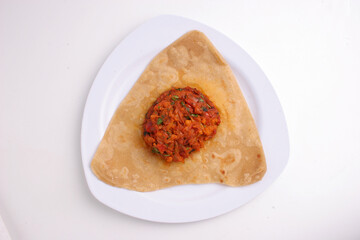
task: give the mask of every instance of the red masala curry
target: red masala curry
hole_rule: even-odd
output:
[[[195,88],[187,87],[183,88],[174,88],[161,94],[146,113],[145,120],[143,124],[143,134],[146,144],[151,148],[154,153],[159,155],[168,162],[183,162],[193,151],[197,151],[204,146],[204,141],[208,140],[216,134],[217,128],[221,121],[219,113],[214,104],[210,101],[208,97]]]

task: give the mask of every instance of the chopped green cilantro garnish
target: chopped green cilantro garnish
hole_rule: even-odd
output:
[[[176,101],[180,98],[176,95],[174,95],[173,97],[172,95],[172,100]]]
[[[155,147],[153,147],[152,150],[153,153],[158,153],[159,155],[160,151]]]

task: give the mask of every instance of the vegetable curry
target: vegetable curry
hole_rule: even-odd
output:
[[[183,162],[193,151],[197,151],[204,146],[204,141],[211,139],[216,134],[217,128],[221,121],[219,113],[214,104],[210,101],[208,97],[195,88],[187,87],[183,88],[173,88],[161,94],[149,109],[145,116],[145,121],[143,124],[143,134],[145,142],[151,149],[153,153],[158,154],[162,158],[168,162]]]

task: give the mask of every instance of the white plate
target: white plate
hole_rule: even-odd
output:
[[[88,185],[92,193],[99,201],[112,208],[130,216],[152,221],[174,223],[198,221],[220,215],[237,208],[253,199],[267,188],[281,173],[285,167],[288,160],[289,146],[286,123],[280,103],[269,81],[256,63],[236,43],[217,31],[198,22],[180,17],[165,15],[152,19],[139,27],[125,38],[116,48],[107,59],[101,68],[92,86],[84,109],[81,138],[82,157],[85,174]],[[178,186],[152,192],[142,193],[110,186],[97,179],[90,169],[90,164],[93,156],[110,120],[118,105],[128,92],[152,58],[163,49],[186,32],[195,29],[204,32],[230,65],[237,79],[251,110],[258,128],[265,152],[268,170],[262,181],[245,187],[229,187],[218,184],[211,184]]]

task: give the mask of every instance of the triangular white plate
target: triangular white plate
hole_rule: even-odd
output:
[[[181,17],[165,15],[154,18],[137,28],[124,39],[120,43],[106,60],[95,79],[88,96],[84,111],[81,131],[81,146],[83,165],[87,182],[91,192],[102,203],[118,211],[131,216],[151,221],[174,223],[198,221],[214,217],[226,213],[239,207],[250,201],[266,189],[281,173],[285,167],[288,160],[289,150],[288,134],[285,120],[281,105],[270,83],[260,68],[245,51],[234,42],[221,33],[201,23]],[[267,173],[261,181],[245,187],[229,187],[218,184],[186,185],[145,193],[136,192],[110,186],[97,179],[90,169],[90,163],[98,145],[115,110],[152,58],[168,45],[185,33],[195,29],[205,33],[232,68],[256,122],[263,145],[267,163]]]

